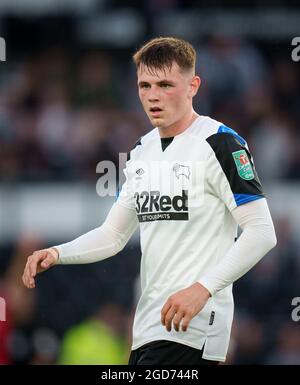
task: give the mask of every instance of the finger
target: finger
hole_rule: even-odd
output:
[[[41,250],[38,255],[37,253],[33,258],[32,268],[31,273],[32,271],[32,276],[34,277],[41,271],[40,267],[45,268],[45,266],[43,266],[43,262],[46,261],[46,260],[48,256],[48,251],[44,250],[46,251]]]
[[[36,274],[35,269],[36,271],[36,261],[34,257],[34,254],[30,256],[29,255],[28,260],[25,269],[24,275],[25,273],[25,278],[27,285],[28,288],[34,288],[35,286],[35,282],[34,277]]]
[[[28,287],[27,282],[25,275],[25,270],[22,276],[22,278],[23,284],[27,287]]]
[[[187,315],[185,315],[182,322],[182,331],[185,332],[187,331],[189,324],[191,320],[191,317]]]
[[[23,280],[24,285],[28,288],[32,288],[35,287],[34,279],[32,278],[31,277],[29,273],[27,272],[25,273],[24,273],[22,278]]]
[[[27,263],[26,263],[23,273],[22,278],[24,285],[27,286],[26,273]]]
[[[162,325],[165,325],[165,317],[167,313],[171,307],[171,304],[169,300],[167,300],[167,301],[164,305],[161,311],[161,321]]]
[[[54,258],[52,254],[49,251],[46,255],[46,257],[41,263],[41,267],[43,268],[47,268],[51,266],[53,262],[53,258]]]
[[[35,276],[36,274],[37,265],[38,261],[38,257],[36,255],[32,255],[29,260],[28,266],[30,277],[30,278]]]
[[[28,272],[28,279],[27,277],[28,281],[28,287],[30,288],[34,288],[35,286],[35,281],[34,277],[31,272]]]
[[[172,307],[168,312],[165,317],[165,324],[166,330],[170,332],[172,328],[172,321],[176,313],[176,310]]]
[[[29,263],[29,259],[25,267],[24,272],[24,278],[25,284],[29,289],[30,283],[30,276]]]
[[[180,324],[182,320],[184,317],[184,312],[177,312],[174,318],[173,319],[173,324],[175,331],[179,332],[180,328]]]
[[[30,288],[32,289],[35,288],[35,279],[33,278],[31,278],[29,289]]]

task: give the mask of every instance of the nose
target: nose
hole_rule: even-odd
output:
[[[155,102],[159,101],[159,90],[155,87],[154,86],[149,90],[148,97],[148,101],[152,103]]]

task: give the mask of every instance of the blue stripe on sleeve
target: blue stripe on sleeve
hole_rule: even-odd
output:
[[[242,194],[234,194],[234,198],[237,205],[238,206],[242,205],[251,201],[252,201],[264,198],[264,196],[262,195],[243,194]]]
[[[227,133],[232,135],[237,138],[242,145],[245,145],[246,143],[246,141],[235,131],[229,127],[228,127],[224,125],[220,125],[218,129],[218,133]]]

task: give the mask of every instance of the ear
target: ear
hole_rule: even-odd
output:
[[[201,78],[198,76],[193,76],[190,82],[190,96],[193,97],[196,95],[201,84]]]

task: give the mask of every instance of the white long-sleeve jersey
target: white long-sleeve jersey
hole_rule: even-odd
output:
[[[104,224],[71,242],[57,246],[59,253],[59,263],[86,263],[99,261],[115,254],[123,248],[139,223],[142,255],[141,264],[141,296],[137,306],[133,329],[133,350],[153,340],[169,340],[182,343],[201,350],[204,345],[203,359],[225,361],[233,316],[232,283],[244,274],[276,244],[276,238],[270,213],[246,142],[234,131],[209,117],[199,116],[184,132],[172,138],[161,140],[156,128],[142,138],[131,152],[125,169],[126,181]],[[166,331],[160,320],[161,309],[169,296],[198,281],[213,294],[205,306],[191,321],[187,332]],[[238,223],[244,231],[235,243]]]

